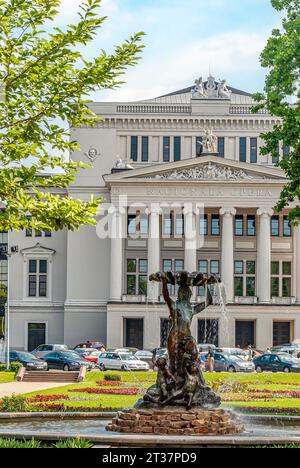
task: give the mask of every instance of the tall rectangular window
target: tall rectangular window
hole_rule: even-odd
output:
[[[239,154],[239,158],[240,162],[246,162],[247,160],[247,138],[245,137],[240,137]]]
[[[247,218],[247,236],[255,236],[256,234],[256,219],[255,215],[248,215]]]
[[[180,161],[181,159],[181,137],[179,136],[175,136],[174,139],[174,161]]]
[[[237,215],[235,218],[235,236],[242,236],[244,235],[243,220],[244,222],[243,216],[244,215]]]
[[[214,236],[220,236],[220,216],[218,215],[212,215],[211,220],[211,235]]]
[[[28,280],[28,297],[47,297],[47,282],[48,264],[47,260],[29,260],[29,264],[28,273],[29,273]]]
[[[149,137],[147,136],[143,136],[142,139],[142,162],[148,162],[149,158]]]
[[[275,152],[276,150],[276,152],[272,154],[272,163],[274,164],[278,164],[280,160],[280,151],[279,144],[278,142]]]
[[[128,230],[128,234],[131,235],[135,235],[137,231],[136,218],[136,214],[131,214],[133,215],[128,215],[128,224],[127,222]]]
[[[234,272],[235,276],[234,280],[235,294],[236,297],[254,297],[256,289],[256,280],[255,276],[256,272],[256,265],[255,261],[247,261],[239,260],[234,262]]]
[[[173,218],[171,213],[169,214],[164,215],[163,222],[163,234],[166,236],[171,236],[173,233]]]
[[[284,216],[283,219],[283,236],[286,237],[291,237],[292,235],[292,228],[290,223],[289,218],[288,216]]]
[[[285,144],[283,146],[283,156],[285,159],[289,156],[290,152],[290,146]]]
[[[225,138],[223,137],[218,137],[218,152],[220,157],[224,157],[225,155]]]
[[[292,297],[292,263],[288,261],[278,262],[280,261],[272,261],[271,266],[271,293],[272,297]]]
[[[165,162],[169,162],[170,160],[170,137],[163,137],[163,161]]]
[[[257,163],[258,149],[258,147],[257,138],[251,138],[250,141],[250,162],[253,163]]]
[[[184,232],[184,216],[181,214],[177,214],[176,217],[175,228],[175,232],[176,236],[183,236]]]
[[[208,234],[208,219],[207,215],[202,215],[204,216],[200,216],[200,235],[205,236],[209,235]]]
[[[199,157],[202,155],[203,151],[203,138],[201,135],[200,137],[196,137],[196,156]]]
[[[138,137],[136,136],[132,136],[131,139],[131,160],[135,162],[139,161],[138,160]]]
[[[279,216],[273,216],[271,220],[271,235],[274,237],[279,237],[280,233],[279,224]]]
[[[145,259],[127,259],[127,295],[147,295],[147,283],[148,261]]]

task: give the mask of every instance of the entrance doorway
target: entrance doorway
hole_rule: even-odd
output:
[[[273,346],[278,346],[285,345],[291,343],[291,334],[292,336],[291,330],[292,322],[273,322]]]
[[[235,326],[235,336],[236,346],[238,346],[242,348],[243,349],[249,346],[249,345],[254,346],[255,346],[255,321],[236,321]]]
[[[201,344],[212,344],[218,347],[219,343],[219,321],[216,319],[209,319],[207,320],[198,320],[198,343]]]
[[[142,319],[124,319],[125,321],[124,325],[125,327],[125,334],[124,332],[125,340],[125,347],[132,348],[136,348],[141,350],[143,349],[144,333],[143,331],[144,327],[144,320]]]
[[[36,348],[42,344],[46,344],[46,323],[28,323],[28,343],[27,348],[29,352],[33,351]]]

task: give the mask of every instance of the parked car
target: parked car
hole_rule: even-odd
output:
[[[291,345],[278,346],[271,348],[271,352],[276,353],[287,353],[297,358],[300,358],[300,346],[291,344]]]
[[[238,356],[222,353],[215,353],[215,372],[233,372],[231,373],[240,372],[255,372],[255,366],[253,362],[247,361]],[[201,361],[205,364],[205,368],[208,372],[209,368],[208,355],[205,353],[201,353],[200,358],[201,356]]]
[[[28,371],[43,371],[47,370],[47,364],[42,360],[37,358],[32,354],[27,352],[19,351],[10,351],[9,356],[10,362],[18,362],[22,364]],[[0,353],[0,362],[5,364],[6,360],[6,353]]]
[[[85,366],[89,369],[87,370],[91,370],[96,366],[92,363],[87,361],[76,353],[71,351],[56,351],[48,353],[44,358],[45,363],[46,362],[48,370],[53,369],[58,370],[71,371],[75,371],[80,370],[81,367]]]
[[[96,350],[96,349],[79,348],[73,351],[79,355],[79,356],[90,362],[94,362],[96,364],[98,363],[98,359],[101,354],[101,352]]]
[[[143,350],[135,353],[134,356],[139,360],[141,360],[149,364],[150,368],[152,368],[154,367],[153,360],[153,355],[151,351]]]
[[[203,352],[207,353],[209,349],[210,348],[214,350],[216,350],[217,349],[215,345],[211,344],[198,344],[198,349],[199,353],[205,353]]]
[[[265,371],[274,372],[283,372],[287,373],[291,372],[300,373],[300,359],[295,358],[287,353],[276,353],[271,354],[266,354],[254,360],[256,371],[260,373]]]
[[[241,349],[239,348],[218,348],[217,351],[218,352],[227,354],[231,356],[238,356],[245,360],[248,360],[249,356],[249,352]]]
[[[75,346],[74,350],[76,350],[82,348],[86,348],[90,349],[91,348],[99,350],[102,352],[106,351],[106,347],[105,346],[102,342],[98,341],[94,341],[92,342],[88,341],[79,344]]]
[[[104,371],[108,369],[113,370],[121,370],[123,371],[132,370],[149,371],[149,364],[141,360],[136,358],[132,353],[111,353],[103,353],[99,356],[98,361],[99,368]]]
[[[67,351],[68,349],[69,348],[65,345],[59,344],[45,344],[38,346],[34,351],[33,349],[32,354],[38,358],[44,358],[49,352],[56,351],[60,352],[63,351]]]

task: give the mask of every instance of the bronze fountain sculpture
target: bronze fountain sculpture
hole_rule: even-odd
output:
[[[213,302],[212,296],[208,285],[215,284],[220,281],[218,277],[205,275],[201,273],[190,274],[186,272],[176,273],[169,272],[167,273],[158,273],[150,276],[150,280],[161,282],[164,299],[169,309],[171,326],[167,343],[169,363],[166,358],[160,358],[157,363],[158,375],[156,387],[150,388],[144,398],[144,403],[139,405],[146,407],[148,402],[161,406],[170,405],[186,405],[188,410],[194,406],[200,406],[219,407],[220,399],[205,383],[201,369],[197,344],[191,333],[191,324],[194,316],[200,313]],[[191,302],[192,294],[192,287],[199,287],[206,286],[206,301],[194,306]],[[170,297],[168,285],[178,286],[178,299],[175,301]]]
[[[118,415],[106,429],[115,432],[154,434],[163,435],[214,435],[233,434],[243,431],[242,425],[231,413],[219,408],[221,404],[221,399],[205,382],[201,368],[197,344],[191,333],[191,324],[194,316],[200,313],[213,303],[210,287],[221,282],[219,277],[213,275],[209,276],[201,273],[192,273],[184,272],[176,273],[169,272],[152,274],[149,281],[162,282],[162,290],[164,299],[169,309],[171,326],[167,342],[168,356],[157,358],[156,365],[158,370],[156,384],[148,389],[143,398],[139,400],[133,409],[125,410]],[[192,287],[206,287],[206,301],[199,304],[192,304]],[[176,301],[172,299],[169,292],[169,285],[178,288]]]

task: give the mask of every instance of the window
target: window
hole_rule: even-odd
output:
[[[255,236],[256,234],[256,219],[255,215],[248,215],[247,218],[247,236]]]
[[[170,137],[163,137],[163,161],[165,162],[169,162],[170,160]]]
[[[127,295],[147,295],[147,283],[148,261],[145,259],[127,259]]]
[[[225,138],[223,137],[218,137],[218,152],[220,157],[224,157],[225,155]]]
[[[177,136],[175,137],[174,138],[174,161],[180,161],[181,159],[181,137]]]
[[[49,230],[45,230],[45,237],[49,237],[48,238],[52,237],[52,232]]]
[[[33,259],[28,262],[29,267],[28,271],[29,275],[28,282],[28,297],[47,297],[47,282],[48,264],[47,260],[33,260]]]
[[[171,271],[176,272],[182,272],[184,269],[184,260],[178,259],[164,259],[163,262],[163,272],[167,272]],[[168,285],[169,293],[174,296],[176,290],[177,293],[178,287],[178,286],[175,287],[171,285]]]
[[[283,148],[283,155],[285,159],[289,156],[290,152],[290,146],[288,145],[284,145]]]
[[[138,161],[138,137],[136,136],[132,136],[131,139],[131,160],[135,162]]]
[[[274,237],[279,237],[279,216],[273,216],[271,220],[271,235]]]
[[[172,236],[173,230],[173,220],[171,212],[170,214],[165,214],[163,218],[163,234],[166,236]]]
[[[128,229],[128,234],[131,235],[135,235],[137,231],[136,220],[136,215],[134,214],[130,215],[128,215],[128,224],[127,222]]]
[[[246,137],[240,137],[239,157],[239,160],[242,162],[246,162],[247,160],[247,141]]]
[[[199,157],[202,155],[203,151],[203,137],[199,136],[201,137],[196,137],[196,156]]]
[[[211,220],[211,235],[214,236],[220,236],[220,216],[218,215],[212,215]]]
[[[234,280],[235,294],[236,297],[254,297],[256,288],[256,280],[255,276],[256,272],[256,265],[255,261],[247,261],[239,260],[234,262],[234,272],[235,276]]]
[[[210,270],[211,274],[220,274],[220,264],[219,260],[211,260],[210,265]]]
[[[271,264],[271,297],[292,297],[292,263],[287,261],[279,262],[281,261],[273,261]]]
[[[143,235],[147,235],[148,233],[148,216],[145,214],[141,214],[140,217],[140,234]]]
[[[34,233],[35,237],[42,237],[43,235],[44,234],[44,237],[48,238],[52,237],[52,232],[49,230],[45,230],[44,233],[41,230],[35,230]],[[26,229],[25,234],[26,237],[33,237],[33,230],[31,229]]]
[[[33,232],[32,229],[26,229],[25,235],[27,236],[25,237],[32,237]]]
[[[257,163],[258,149],[257,138],[250,138],[250,162],[253,163]]]
[[[184,216],[181,214],[177,214],[176,217],[176,221],[175,232],[176,236],[183,236],[184,232]]]
[[[35,237],[42,237],[42,231],[38,230],[35,230]]]
[[[290,222],[288,216],[284,216],[283,219],[283,236],[286,237],[291,237],[292,235],[292,230]]]
[[[235,236],[243,236],[244,234],[243,222],[244,220],[243,215],[237,215],[235,218]]]
[[[143,136],[142,139],[142,161],[144,162],[148,162],[149,158],[149,137],[145,136]]]
[[[274,164],[278,164],[280,159],[280,153],[279,144],[278,144],[275,150],[275,153],[272,154],[272,163]]]
[[[205,215],[200,217],[200,226],[199,231],[201,236],[207,236],[208,234],[208,219],[207,215]]]
[[[198,263],[198,271],[204,274],[216,274],[216,275],[220,274],[220,261],[218,260],[199,260]],[[204,286],[202,286],[198,288],[198,296],[203,297],[205,296],[206,290]]]

